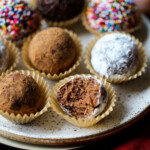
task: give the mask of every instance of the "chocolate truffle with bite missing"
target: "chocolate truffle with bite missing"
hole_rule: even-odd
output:
[[[57,101],[60,106],[64,112],[68,114],[69,116],[73,116],[76,118],[88,118],[95,117],[101,114],[105,109],[107,105],[108,101],[106,88],[105,87],[101,81],[96,79],[92,77],[84,77],[80,76],[82,77],[77,77],[70,80],[60,87],[57,93]]]
[[[32,64],[35,68],[41,72],[48,73],[49,73],[52,75],[62,73],[70,68],[74,64],[76,57],[77,48],[75,44],[75,43],[71,37],[68,32],[60,28],[52,27],[54,28],[49,28],[40,32],[35,35],[29,45],[29,51],[28,49],[29,57],[29,58]]]
[[[41,97],[40,90],[37,83],[36,82],[31,76],[29,76],[19,73],[13,73],[9,75],[8,75],[0,81],[0,110],[2,110],[4,112],[8,112],[9,114],[14,113],[15,115],[19,114],[23,116],[25,114],[30,115],[31,113],[35,114],[37,112],[41,110],[42,105],[42,101],[40,97]]]
[[[84,0],[37,0],[37,10],[40,12],[42,16],[48,20],[52,21],[56,21],[56,22],[69,20],[77,16],[82,12],[84,4]]]

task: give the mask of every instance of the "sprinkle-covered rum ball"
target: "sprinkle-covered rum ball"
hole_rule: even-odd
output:
[[[30,8],[28,4],[21,0],[0,0],[0,32],[1,36],[5,38],[13,41],[17,41],[21,40],[25,37],[34,32],[39,26],[39,19],[36,13]]]
[[[99,32],[103,33],[104,32],[121,31],[128,30],[135,28],[139,23],[140,18],[139,16],[138,9],[135,4],[134,0],[90,0],[86,9],[86,18],[87,22],[90,27],[91,28],[96,31]]]

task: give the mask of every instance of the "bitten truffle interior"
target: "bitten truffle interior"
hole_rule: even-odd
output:
[[[105,88],[102,83],[99,82],[95,79],[91,77],[86,77],[88,78],[82,77],[77,77],[73,79],[61,86],[57,94],[57,100],[63,110],[70,115],[75,117],[78,118],[83,118],[95,116],[99,115],[105,109],[107,102],[107,92]]]

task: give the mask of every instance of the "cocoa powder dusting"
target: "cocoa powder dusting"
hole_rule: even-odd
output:
[[[21,114],[22,115],[26,114],[30,115],[31,113],[35,113],[38,111],[40,111],[42,103],[40,97],[41,96],[39,88],[37,84],[31,76],[27,76],[19,73],[13,73],[13,74],[6,76],[0,83],[0,109],[4,111],[5,112],[17,114]]]
[[[32,64],[35,68],[42,72],[49,73],[53,75],[56,74],[58,74],[67,70],[74,64],[76,57],[76,46],[74,42],[70,36],[67,32],[60,28],[52,27],[54,28],[49,28],[38,33],[35,36],[32,40],[29,46],[29,57]]]

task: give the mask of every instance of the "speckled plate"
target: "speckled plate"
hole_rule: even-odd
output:
[[[148,67],[146,71],[143,76],[135,80],[125,83],[117,85],[113,85],[117,93],[118,100],[117,101],[116,106],[111,114],[100,122],[94,126],[89,128],[79,128],[72,125],[56,114],[49,108],[49,111],[34,121],[28,124],[24,125],[17,125],[11,122],[0,116],[0,135],[4,136],[11,139],[27,143],[47,145],[61,145],[74,144],[85,143],[97,139],[101,139],[113,134],[129,126],[142,117],[149,111],[150,105],[150,61],[150,23],[148,19],[143,16],[143,25],[141,30],[137,31],[134,35],[138,38],[143,42],[147,54],[148,60]],[[80,22],[69,28],[78,34],[82,42],[84,50],[89,41],[90,41],[95,37],[83,28]],[[79,67],[71,74],[89,73],[82,60],[82,62]],[[56,82],[57,81],[53,81],[46,79],[48,84],[51,89]],[[21,60],[16,69],[26,69]]]

